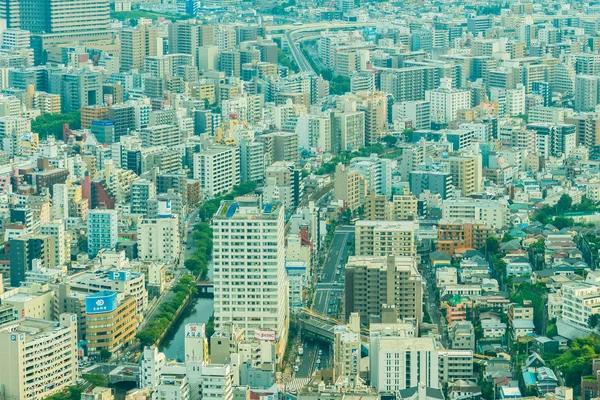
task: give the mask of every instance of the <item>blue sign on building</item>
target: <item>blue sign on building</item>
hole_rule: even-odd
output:
[[[114,311],[118,306],[117,293],[109,291],[104,291],[94,294],[90,295],[86,297],[86,313],[90,314],[97,313],[102,313]]]
[[[132,274],[128,271],[109,271],[109,279],[111,280],[126,281],[130,279],[130,274]]]

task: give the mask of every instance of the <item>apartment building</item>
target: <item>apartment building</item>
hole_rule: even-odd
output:
[[[240,184],[240,159],[239,148],[232,146],[214,146],[193,155],[193,179],[199,179],[203,197],[212,198],[230,192],[234,186]]]
[[[411,257],[416,257],[416,251],[415,233],[416,223],[413,221],[370,221],[362,220],[355,223],[355,254],[358,256],[385,256],[389,255]]]
[[[179,259],[181,250],[178,215],[164,214],[156,218],[152,218],[143,219],[138,228],[138,246],[139,258],[143,260],[161,261],[167,263],[174,262]]]
[[[449,171],[452,176],[452,181],[455,191],[459,189],[463,196],[469,196],[474,193],[480,192],[483,187],[483,181],[481,155],[453,155],[441,160],[449,166]]]
[[[334,175],[334,189],[335,199],[343,201],[346,207],[351,210],[355,210],[363,204],[367,191],[367,183],[362,174],[358,170],[350,169],[339,163],[336,167]]]
[[[430,388],[439,388],[439,365],[437,345],[433,337],[416,338],[399,336],[393,334],[387,335],[383,332],[378,332],[370,336],[370,359],[371,385],[381,392],[393,393],[404,389],[417,387],[420,383]]]
[[[585,282],[564,283],[561,289],[562,295],[562,308],[557,320],[557,326],[559,335],[569,338],[575,338],[589,335],[592,331],[589,327],[588,322],[590,315],[600,313],[600,286],[595,285]]]
[[[487,238],[493,233],[493,230],[483,223],[479,222],[468,222],[458,221],[440,220],[438,224],[438,231],[437,250],[453,256],[458,249],[473,249],[477,250],[485,247]]]
[[[362,322],[368,322],[370,315],[381,315],[382,305],[394,305],[399,318],[414,318],[421,323],[422,317],[422,278],[417,270],[414,257],[389,256],[350,256],[345,269],[345,300],[344,312],[347,320],[353,312],[359,313]]]
[[[425,91],[425,100],[430,102],[431,114],[431,121],[437,124],[447,124],[457,119],[459,110],[466,110],[471,108],[471,90],[458,89],[452,88],[452,80],[449,78],[441,78],[439,89],[429,90]]]
[[[215,325],[218,329],[228,323],[234,323],[245,330],[246,334],[253,334],[255,329],[275,330],[277,339],[277,353],[281,355],[285,347],[289,322],[288,287],[285,275],[284,220],[284,208],[279,204],[263,204],[260,197],[239,197],[232,201],[222,202],[212,221],[214,248]]]
[[[78,375],[77,352],[77,317],[72,314],[60,314],[58,322],[30,318],[26,318],[4,324],[0,328],[0,357],[3,361],[3,366],[0,370],[0,381],[3,387],[2,396],[7,399],[45,399],[69,386],[74,385]]]
[[[92,257],[96,256],[100,249],[111,249],[116,246],[118,238],[118,214],[116,210],[89,210],[87,214],[88,246],[88,254]]]
[[[507,225],[508,211],[507,203],[502,200],[496,200],[461,198],[455,199],[448,199],[443,202],[442,209],[442,215],[445,220],[476,221],[481,221],[491,228],[498,229]]]
[[[361,356],[361,344],[360,333],[352,331],[346,326],[337,326],[334,330],[334,364],[340,367],[342,375],[350,376],[357,375],[359,371]]]

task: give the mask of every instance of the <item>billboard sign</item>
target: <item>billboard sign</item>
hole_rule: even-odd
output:
[[[105,291],[90,295],[86,297],[86,313],[90,314],[99,313],[104,313],[114,311],[118,306],[117,293],[113,292]]]
[[[266,341],[276,341],[276,331],[274,330],[254,329],[254,337],[259,340]]]

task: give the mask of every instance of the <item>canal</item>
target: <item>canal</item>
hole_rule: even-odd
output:
[[[196,298],[191,302],[178,319],[176,323],[167,334],[158,349],[165,354],[167,359],[175,359],[182,362],[184,361],[184,335],[185,325],[191,323],[202,323],[206,324],[213,313],[214,306],[214,302],[212,298]]]

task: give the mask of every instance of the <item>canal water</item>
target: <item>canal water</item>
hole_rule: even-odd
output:
[[[196,298],[191,302],[178,319],[177,323],[172,327],[159,347],[159,350],[165,354],[167,359],[174,359],[183,362],[184,354],[184,335],[185,325],[191,323],[202,323],[206,324],[213,313],[214,307],[214,300],[211,298]]]

